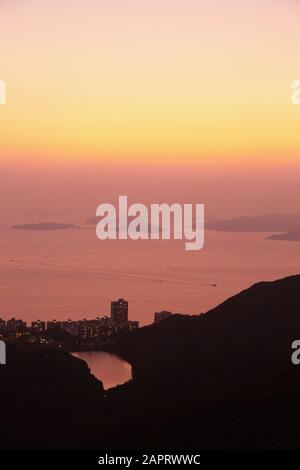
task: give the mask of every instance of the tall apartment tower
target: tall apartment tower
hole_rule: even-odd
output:
[[[128,320],[128,303],[126,300],[122,299],[118,299],[117,301],[112,301],[111,304],[111,317],[112,321],[116,324],[123,324],[127,322]]]

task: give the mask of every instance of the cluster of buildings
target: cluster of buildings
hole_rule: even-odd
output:
[[[43,334],[59,332],[64,331],[76,337],[84,339],[94,339],[98,338],[104,340],[115,337],[118,333],[132,330],[138,328],[140,322],[136,321],[130,321],[128,318],[128,302],[122,298],[115,301],[111,302],[111,316],[98,317],[90,320],[85,319],[76,321],[70,319],[66,321],[58,321],[54,320],[45,322],[39,320],[31,322],[31,327],[28,327],[26,322],[12,318],[6,322],[0,318],[0,333],[15,334],[21,334],[27,331]]]
[[[139,327],[139,321],[132,321],[128,319],[128,302],[123,299],[119,299],[116,301],[111,302],[111,316],[98,317],[90,320],[85,319],[76,321],[69,320],[67,321],[55,321],[57,320],[50,321],[45,324],[45,322],[37,321],[32,323],[32,328],[38,331],[45,331],[46,326],[48,331],[62,330],[73,335],[85,339],[89,339],[98,338],[103,339],[116,336],[119,332],[130,331]]]
[[[139,327],[139,321],[132,321],[128,319],[128,302],[121,298],[116,301],[111,301],[111,313],[110,317],[106,316],[93,319],[59,321],[55,320],[49,321],[33,321],[29,327],[25,321],[19,319],[13,318],[7,321],[0,319],[0,335],[9,336],[18,336],[31,334],[39,334],[49,338],[55,337],[55,333],[65,332],[80,340],[94,340],[104,344],[114,340],[119,333],[131,331]],[[154,322],[157,323],[170,317],[172,313],[168,311],[163,311],[154,313]]]
[[[8,334],[20,333],[25,332],[27,329],[27,323],[22,320],[13,318],[9,319],[11,320],[6,321],[2,319],[0,319],[0,333],[10,333]]]

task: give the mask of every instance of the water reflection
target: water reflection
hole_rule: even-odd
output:
[[[100,351],[89,351],[85,352],[76,352],[71,354],[85,361],[90,369],[92,374],[98,379],[102,381],[105,390],[122,384],[128,381],[132,378],[131,369],[131,365],[125,361],[114,355]]]

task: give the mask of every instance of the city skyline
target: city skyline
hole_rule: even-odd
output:
[[[139,322],[134,320],[130,320],[128,316],[128,302],[123,299],[119,299],[111,302],[111,313],[110,317],[106,316],[89,319],[74,320],[70,318],[67,320],[38,320],[32,321],[30,327],[25,320],[11,318],[6,321],[0,318],[0,338],[10,343],[17,343],[22,342],[28,345],[33,343],[41,345],[59,348],[69,351],[77,351],[81,349],[90,349],[95,350],[113,344],[119,336],[139,328]]]
[[[82,325],[86,322],[90,323],[93,322],[100,322],[104,323],[110,320],[116,325],[124,323],[138,324],[138,322],[134,320],[130,320],[126,314],[126,318],[120,322],[117,318],[116,320],[112,314],[109,318],[107,315],[101,316],[96,317],[91,319],[85,318],[77,320],[73,320],[70,318],[57,320],[53,318],[52,320],[39,320],[39,319],[31,321],[30,327],[28,326],[27,321],[19,318],[13,317],[6,319],[0,318],[0,333],[3,328],[7,327],[8,330],[15,331],[20,331],[23,329],[30,328],[40,333],[57,326],[59,329],[62,325],[64,329],[69,326],[75,326]],[[158,312],[154,312],[153,317],[153,324],[163,320],[168,318],[175,313],[163,310]],[[112,301],[112,304],[117,302]],[[176,314],[180,314],[178,311]],[[123,299],[118,299],[123,301]]]
[[[0,316],[0,329],[7,325],[12,331],[24,328],[29,328],[36,329],[36,331],[44,331],[48,328],[48,324],[51,324],[50,328],[56,325],[60,327],[62,323],[66,326],[71,323],[74,324],[81,324],[85,322],[104,321],[109,320],[116,325],[121,325],[128,322],[137,324],[140,322],[129,319],[129,302],[123,298],[119,298],[118,300],[110,302],[110,317],[106,314],[98,314],[93,318],[83,318],[75,320],[71,318],[57,319],[52,316],[52,320],[46,319],[39,319],[28,321],[24,318],[22,319],[17,316],[11,316],[10,318],[4,319]],[[169,317],[173,313],[169,311],[163,310],[158,312],[153,312],[153,323]],[[30,323],[30,328],[28,325]]]
[[[63,323],[67,324],[70,322],[75,323],[79,323],[92,321],[96,321],[108,319],[117,325],[130,321],[128,313],[128,302],[124,299],[120,298],[115,301],[111,301],[111,305],[110,316],[106,315],[102,315],[98,314],[94,319],[88,319],[86,318],[75,320],[70,319],[72,318],[56,320],[54,317],[52,320],[41,320],[39,319],[31,321],[31,328],[38,327],[40,324],[41,331],[46,329],[46,325],[50,324],[54,325],[55,324],[59,325]],[[5,320],[0,317],[0,326],[9,323],[15,323],[13,330],[16,325],[18,328],[18,321],[20,326],[21,327],[27,327],[27,321],[23,319],[13,316]]]

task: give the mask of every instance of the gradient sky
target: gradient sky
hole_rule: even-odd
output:
[[[300,107],[292,106],[290,100],[290,83],[300,76],[298,55],[300,34],[299,5],[292,0],[162,0],[111,0],[107,1],[85,0],[35,0],[0,0],[0,78],[6,80],[8,89],[7,106],[0,108],[0,156],[2,163],[21,160],[27,164],[50,161],[143,162],[171,161],[175,164],[190,161],[204,165],[215,164],[280,164],[297,163],[300,149],[299,127],[300,121]]]
[[[173,244],[136,246],[100,243],[93,229],[51,232],[14,231],[11,225],[40,222],[67,222],[80,224],[95,214],[98,204],[105,202],[117,204],[119,195],[126,194],[130,202],[205,203],[207,218],[262,214],[272,212],[300,212],[300,107],[291,104],[291,83],[300,77],[299,49],[300,41],[300,6],[297,0],[0,0],[0,79],[7,82],[7,104],[0,107],[0,290],[3,316],[52,317],[67,318],[76,315],[81,318],[99,311],[106,312],[111,299],[122,296],[130,301],[131,315],[151,319],[155,310],[200,312],[256,281],[298,273],[297,246],[258,238],[207,231],[205,249],[191,255]],[[212,282],[222,287],[212,290]]]

